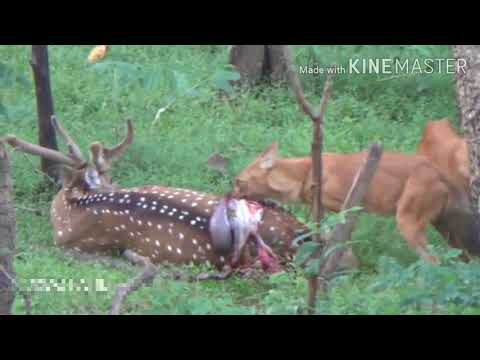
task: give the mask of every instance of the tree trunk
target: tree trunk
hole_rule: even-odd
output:
[[[272,82],[279,82],[285,80],[286,76],[286,69],[285,62],[283,56],[283,45],[266,45],[266,54],[267,58],[266,65],[266,73],[269,78]]]
[[[15,277],[13,269],[13,254],[15,249],[16,223],[12,186],[12,182],[10,174],[10,165],[7,152],[2,143],[0,143],[0,315],[10,315],[15,296],[15,287],[11,279]]]
[[[233,45],[230,54],[230,62],[240,73],[241,76],[240,83],[256,84],[262,80],[267,79],[276,82],[283,80],[286,72],[285,63],[283,59],[283,50],[282,45]]]
[[[453,49],[454,55],[458,62],[466,62],[465,71],[457,71],[455,75],[456,79],[457,102],[461,116],[461,123],[469,149],[470,171],[471,197],[473,210],[475,214],[479,214],[480,186],[480,153],[479,149],[480,139],[480,45],[455,45]]]
[[[50,80],[48,50],[48,45],[32,45],[32,59],[31,64],[33,72],[35,85],[37,105],[39,140],[39,145],[51,149],[58,150],[55,132],[51,122],[51,116],[54,115],[54,108]],[[48,177],[56,181],[59,179],[59,170],[56,163],[48,159],[41,158],[41,169]]]

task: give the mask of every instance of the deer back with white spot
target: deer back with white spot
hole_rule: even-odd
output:
[[[184,189],[155,186],[146,186],[133,189],[124,189],[109,193],[94,193],[78,197],[67,198],[64,193],[60,193],[54,203],[55,213],[63,216],[51,216],[55,231],[55,243],[60,246],[79,249],[86,252],[102,254],[112,254],[128,249],[135,251],[142,255],[147,256],[155,263],[167,262],[181,264],[192,262],[196,264],[207,262],[220,268],[224,263],[225,258],[216,254],[213,250],[208,226],[211,215],[220,199],[215,195]],[[266,243],[274,249],[281,258],[290,259],[295,250],[292,246],[292,242],[298,235],[307,231],[306,227],[297,220],[294,216],[279,208],[264,206],[263,218],[259,226],[259,233]],[[249,261],[246,254],[244,261]]]

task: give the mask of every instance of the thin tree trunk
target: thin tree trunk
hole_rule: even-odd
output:
[[[54,108],[50,80],[49,64],[48,49],[48,45],[32,45],[32,59],[31,64],[34,78],[37,104],[39,143],[41,146],[56,150],[58,149],[55,132],[51,122],[51,116],[54,115]],[[56,163],[52,161],[42,158],[41,161],[41,169],[48,177],[57,181],[59,177],[59,171]]]
[[[283,55],[283,45],[266,45],[267,62],[268,70],[267,74],[270,80],[275,83],[280,82],[286,79],[286,68],[285,61]]]
[[[284,79],[286,71],[285,62],[283,59],[283,45],[233,45],[230,52],[230,62],[240,73],[241,77],[239,82],[243,83],[254,84],[267,79],[273,82],[277,82]]]
[[[324,243],[327,248],[329,244],[324,242],[319,231],[321,222],[323,217],[322,196],[322,159],[323,137],[323,124],[328,102],[332,91],[333,78],[331,74],[327,75],[323,90],[321,103],[318,110],[314,109],[312,105],[307,99],[303,91],[299,77],[294,65],[292,52],[288,46],[284,45],[282,51],[287,76],[300,108],[306,115],[310,117],[313,123],[312,156],[312,186],[313,190],[312,209],[313,218],[315,222],[316,231],[313,236],[313,240],[319,243]],[[309,314],[313,314],[315,310],[316,299],[319,286],[317,274],[308,278],[309,291],[307,301]],[[322,290],[325,288],[322,283]]]
[[[373,144],[370,148],[364,163],[358,171],[347,196],[342,206],[342,211],[348,210],[357,206],[361,206],[368,191],[372,180],[376,172],[383,153],[383,146],[379,144]],[[334,245],[345,245],[350,239],[358,217],[358,213],[348,213],[346,222],[342,224],[338,224],[327,237],[327,243]],[[328,279],[337,269],[345,253],[351,252],[351,256],[356,260],[350,246],[345,246],[327,259],[322,267],[321,272],[322,278]]]
[[[0,315],[6,315],[11,314],[12,305],[15,297],[15,286],[11,279],[15,277],[13,266],[13,255],[15,248],[16,226],[16,221],[12,187],[12,181],[10,173],[10,164],[7,152],[3,144],[0,141]]]
[[[466,62],[465,71],[457,71],[455,76],[456,78],[457,102],[461,116],[461,123],[469,149],[471,194],[472,206],[475,214],[479,214],[480,186],[480,154],[479,150],[480,140],[480,45],[455,45],[453,49],[454,55],[458,62]]]

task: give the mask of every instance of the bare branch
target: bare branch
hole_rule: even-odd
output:
[[[26,207],[19,205],[15,205],[15,207],[16,209],[25,211],[35,213],[33,214],[41,216],[46,214],[40,209],[38,209]]]
[[[225,280],[231,277],[234,273],[234,269],[228,268],[226,268],[226,270],[220,273],[204,273],[200,274],[193,278],[193,281],[197,281],[220,280]]]
[[[328,101],[332,92],[333,76],[333,72],[328,74],[324,86],[322,94],[322,100],[318,111],[314,110],[311,104],[306,98],[297,72],[293,63],[293,55],[291,50],[287,45],[283,45],[283,55],[286,66],[288,79],[297,100],[302,111],[310,117],[314,125],[313,138],[311,150],[312,162],[312,186],[313,190],[312,213],[317,229],[319,229],[323,215],[322,198],[322,159],[323,137],[323,120],[326,112]],[[309,292],[307,300],[310,314],[313,314],[318,290],[318,284],[317,277],[313,276],[308,279],[308,284]],[[316,231],[313,236],[314,241],[321,243],[322,239],[318,231]]]
[[[324,87],[319,112],[315,111],[310,102],[306,98],[302,88],[300,79],[294,65],[292,51],[288,45],[283,45],[283,54],[286,64],[288,80],[296,97],[300,107],[304,113],[308,115],[314,122],[323,119],[326,109],[328,101],[332,91],[333,78],[333,74],[327,74],[327,78]]]
[[[373,144],[370,148],[364,163],[357,173],[349,192],[342,207],[342,211],[361,205],[368,191],[371,182],[376,172],[383,153],[383,146],[379,144]],[[347,215],[346,223],[338,224],[332,232],[328,236],[328,244],[345,244],[351,237],[356,221],[358,218],[358,214],[352,212]],[[339,262],[346,250],[345,246],[334,253],[327,259],[321,271],[322,277],[327,277],[336,270]]]
[[[55,179],[51,177],[47,174],[42,173],[42,171],[38,169],[31,159],[26,153],[22,153],[22,154],[27,161],[28,161],[32,168],[34,172],[38,173],[39,175],[43,176],[54,186],[58,184]]]
[[[305,97],[297,71],[295,69],[293,62],[293,55],[291,50],[288,45],[283,45],[283,54],[286,64],[287,72],[287,76],[290,84],[300,106],[303,112],[307,114],[314,122],[315,114],[312,106],[309,102]]]
[[[1,265],[0,266],[0,272],[2,272],[9,280],[18,293],[23,297],[25,306],[25,314],[27,315],[31,315],[32,313],[32,306],[31,295],[29,292],[21,290],[18,286],[16,281],[12,275],[7,272],[5,268]]]
[[[322,99],[319,112],[315,119],[315,121],[323,121],[324,116],[326,112],[328,101],[330,97],[332,92],[333,82],[333,75],[331,74],[327,74],[327,77],[324,86],[322,94]]]
[[[11,175],[11,166],[9,156],[3,143],[0,141],[0,252],[0,267],[5,270],[5,275],[0,277],[0,314],[6,315],[11,313],[12,306],[15,297],[14,282],[8,272],[14,273],[13,259],[13,255],[15,251],[16,233],[16,221],[15,204],[13,190],[13,181]]]
[[[136,264],[143,264],[144,268],[143,272],[131,280],[128,284],[122,285],[118,287],[112,305],[110,312],[110,315],[119,315],[120,313],[121,307],[127,296],[132,292],[137,290],[143,285],[148,282],[153,281],[157,273],[157,268],[153,265],[148,257],[141,256],[134,252],[130,250],[126,250],[123,254],[124,257]]]

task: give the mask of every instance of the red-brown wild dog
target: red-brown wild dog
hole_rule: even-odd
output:
[[[427,251],[427,241],[426,231],[429,224],[436,226],[444,220],[444,215],[448,213],[449,209],[456,206],[457,197],[451,195],[451,186],[446,179],[426,157],[418,155],[410,155],[393,152],[384,152],[364,202],[364,208],[367,212],[396,217],[398,229],[411,247],[420,257],[429,262],[438,263],[438,259]],[[300,202],[311,205],[312,199],[312,157],[294,158],[281,158],[278,153],[278,143],[273,143],[236,177],[233,196],[260,199],[270,198],[283,202]],[[355,176],[367,154],[366,152],[348,154],[323,153],[322,204],[328,211],[339,212],[353,181]],[[479,250],[480,246],[477,240],[475,247]],[[441,232],[445,236],[445,231]]]
[[[444,118],[439,120],[429,121],[426,126],[420,143],[417,150],[417,154],[423,155],[429,158],[430,161],[435,164],[445,177],[455,186],[468,192],[470,187],[469,182],[470,178],[469,169],[469,161],[467,143],[455,130],[448,119]]]
[[[454,247],[465,249],[469,254],[479,255],[478,238],[480,231],[480,227],[472,213],[470,205],[470,186],[469,159],[467,143],[455,130],[448,119],[429,121],[426,126],[420,143],[416,152],[428,158],[447,179],[451,185],[449,194],[451,206],[445,210],[437,224],[437,228]]]

